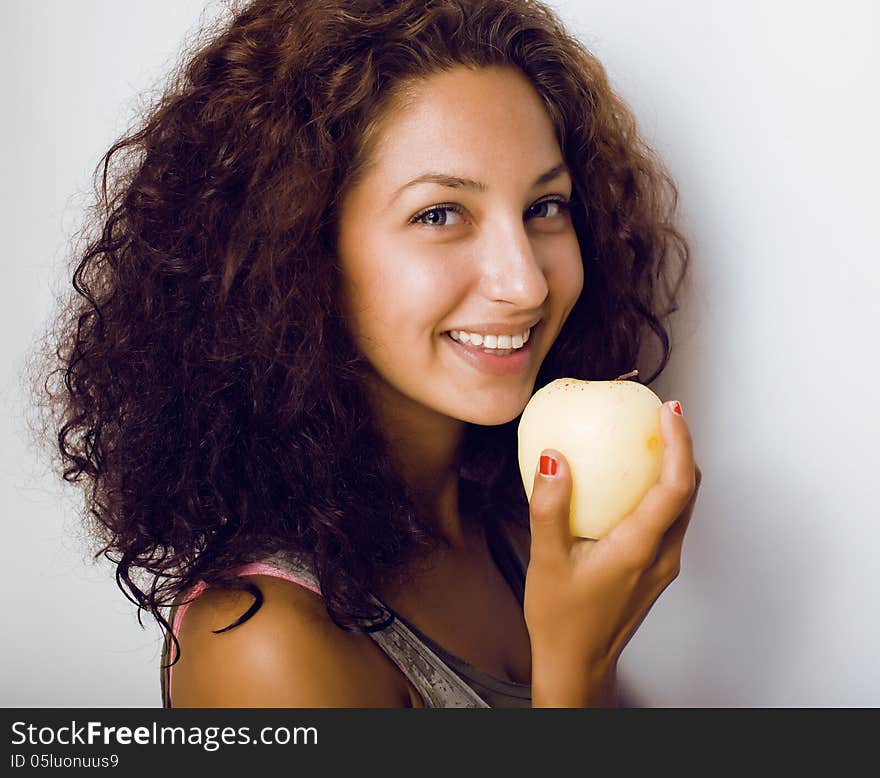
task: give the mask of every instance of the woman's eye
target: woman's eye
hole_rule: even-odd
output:
[[[420,213],[412,219],[413,222],[429,226],[448,226],[447,218],[443,218],[446,213],[450,212],[461,215],[461,208],[457,205],[445,205],[435,206]]]
[[[460,206],[453,204],[445,204],[432,207],[423,211],[412,218],[410,222],[428,226],[450,226],[448,214],[453,213],[459,216],[463,213]],[[552,199],[533,204],[527,211],[526,215],[530,217],[549,218],[562,215],[569,210],[570,202],[563,199]]]
[[[545,212],[541,212],[544,217],[549,218],[561,215],[569,209],[569,202],[564,200],[556,199],[551,200],[546,200],[531,206],[530,211],[534,211],[534,209],[541,209],[546,206],[551,207],[551,211],[549,214]],[[554,213],[552,209],[554,205],[556,209]]]

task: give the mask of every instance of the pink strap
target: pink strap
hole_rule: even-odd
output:
[[[232,574],[238,577],[252,575],[264,575],[278,577],[297,584],[312,591],[320,596],[321,592],[317,587],[293,575],[284,569],[263,563],[251,563],[239,567],[232,570]],[[186,602],[178,606],[172,624],[172,631],[174,635],[178,635],[183,618],[188,608],[196,598],[202,594],[209,586],[203,581],[199,581],[187,594],[185,598]],[[172,700],[171,694],[173,671],[173,666],[168,669],[168,700]]]

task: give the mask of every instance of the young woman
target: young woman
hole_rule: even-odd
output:
[[[567,527],[571,480],[564,452],[546,451],[528,504],[517,466],[518,419],[533,392],[559,376],[609,381],[633,369],[647,333],[662,344],[661,372],[669,358],[668,317],[687,268],[688,246],[674,224],[676,186],[638,136],[632,116],[609,86],[602,67],[546,7],[530,0],[260,0],[248,4],[194,53],[139,128],[106,153],[95,235],[79,254],[50,391],[65,479],[88,481],[87,508],[123,591],[167,630],[163,683],[165,705],[254,707],[503,706],[610,706],[618,704],[616,669],[620,654],[660,593],[675,578],[700,479],[687,424],[674,402],[660,412],[665,448],[662,476],[633,514],[599,542],[571,537]]]

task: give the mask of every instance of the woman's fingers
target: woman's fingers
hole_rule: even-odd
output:
[[[700,467],[695,464],[695,488],[693,494],[680,515],[667,530],[660,544],[654,565],[657,575],[663,579],[672,579],[676,577],[680,569],[683,544],[685,535],[691,519],[702,479]]]
[[[683,417],[671,411],[675,403],[663,403],[661,410],[661,430],[664,440],[664,450],[660,476],[657,483],[650,488],[634,512],[614,528],[608,536],[609,540],[630,547],[638,565],[647,566],[655,559],[662,539],[669,528],[682,514],[695,492],[696,486],[696,466],[693,453],[693,443],[689,428]]]

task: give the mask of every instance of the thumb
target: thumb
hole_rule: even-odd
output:
[[[531,549],[531,558],[552,561],[567,556],[573,543],[569,522],[572,485],[570,471],[567,461],[561,453],[553,449],[543,449],[534,475],[533,488],[530,501]]]

